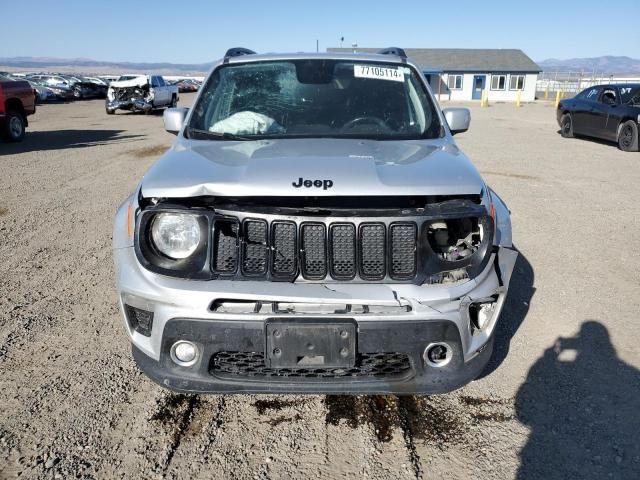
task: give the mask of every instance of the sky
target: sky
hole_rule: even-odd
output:
[[[221,57],[229,47],[242,46],[261,52],[315,51],[317,40],[321,51],[339,45],[344,36],[343,46],[377,47],[392,46],[419,48],[520,48],[534,60],[612,55],[640,57],[640,0],[615,2],[624,16],[606,18],[602,0],[526,1],[499,1],[485,2],[461,0],[420,1],[304,0],[237,1],[197,0],[176,1],[108,0],[104,1],[78,0],[6,1],[0,10],[4,19],[0,34],[0,57],[32,56],[36,57],[85,58],[106,61],[205,63]]]

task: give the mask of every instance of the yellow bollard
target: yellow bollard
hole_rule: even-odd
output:
[[[521,105],[521,91],[518,91],[517,94],[516,102],[516,106],[518,109]]]
[[[561,92],[557,90],[555,103],[555,107],[557,110],[560,100],[560,96]]]
[[[482,90],[481,93],[481,101],[480,106],[482,107],[486,106],[484,105],[485,101],[485,90]]]

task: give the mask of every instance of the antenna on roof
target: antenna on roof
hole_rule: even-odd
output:
[[[407,56],[405,52],[402,48],[394,47],[388,47],[377,52],[378,54],[387,55],[391,55],[398,56],[402,58],[407,58]]]
[[[224,57],[224,63],[228,63],[229,59],[229,58],[234,57],[246,55],[252,55],[256,54],[256,52],[246,48],[240,47],[235,47],[227,50]]]

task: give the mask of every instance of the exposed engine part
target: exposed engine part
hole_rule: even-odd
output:
[[[477,218],[461,218],[436,221],[431,223],[428,230],[428,236],[429,242],[432,248],[443,260],[450,261],[459,261],[471,256],[478,248],[481,244],[483,233]]]
[[[497,296],[494,296],[483,300],[474,302],[469,305],[469,311],[470,329],[472,334],[483,330],[488,325],[494,314],[496,306]]]

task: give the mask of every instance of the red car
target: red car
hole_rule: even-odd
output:
[[[19,142],[24,138],[26,129],[28,123],[27,116],[34,114],[36,107],[35,92],[29,83],[25,81],[16,81],[4,80],[0,76],[0,134],[5,139],[11,142]]]

